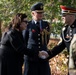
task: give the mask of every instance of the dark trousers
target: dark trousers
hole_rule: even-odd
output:
[[[29,63],[28,68],[29,66],[28,70],[27,75],[51,75],[50,69],[49,62],[35,62],[37,63],[33,62],[29,62],[28,65]]]

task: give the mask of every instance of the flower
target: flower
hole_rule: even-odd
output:
[[[34,28],[33,30],[32,28],[32,32],[35,32]]]

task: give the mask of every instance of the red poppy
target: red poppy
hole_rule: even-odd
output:
[[[32,32],[35,32],[34,28],[33,30],[32,28]]]

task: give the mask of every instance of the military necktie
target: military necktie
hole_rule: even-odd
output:
[[[40,23],[38,21],[36,24],[38,30],[40,31]]]

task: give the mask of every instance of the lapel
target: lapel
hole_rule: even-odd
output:
[[[35,22],[32,20],[31,26],[31,30],[35,30],[36,32],[40,32],[39,31],[36,26]]]
[[[32,19],[31,24],[31,30],[35,30],[36,32],[40,32],[37,28],[35,23]],[[42,30],[45,28],[45,24],[43,20],[42,19],[40,23],[41,27],[41,31]]]
[[[42,31],[44,28],[44,23],[42,19],[41,21],[41,25]]]

